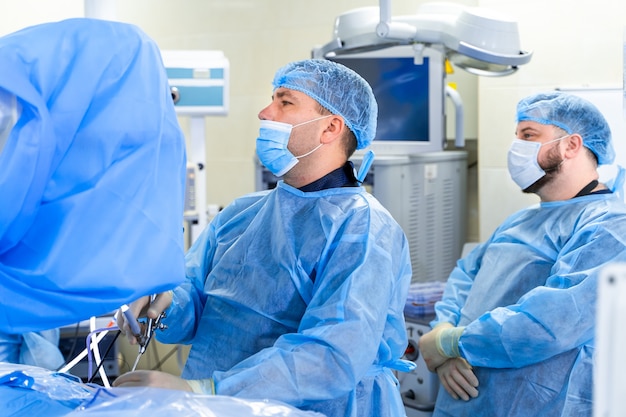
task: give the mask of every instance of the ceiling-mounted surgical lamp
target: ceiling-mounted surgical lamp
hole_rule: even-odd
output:
[[[422,4],[415,15],[391,17],[390,0],[380,0],[380,7],[365,7],[352,10],[338,16],[335,21],[333,40],[327,44],[313,50],[313,58],[330,58],[334,56],[360,53],[402,45],[415,45],[417,55],[422,45],[442,45],[449,60],[455,65],[476,75],[497,76],[508,75],[516,71],[518,67],[531,61],[532,52],[521,51],[516,21],[486,9],[443,2]]]

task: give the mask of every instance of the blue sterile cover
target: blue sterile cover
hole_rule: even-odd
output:
[[[15,333],[52,328],[111,311],[143,295],[171,288],[181,281],[184,273],[183,210],[185,179],[185,141],[176,116],[159,50],[154,41],[133,24],[78,18],[34,26],[0,38],[0,88],[16,97],[21,109],[21,115],[0,152],[0,331]]]
[[[107,388],[91,384],[84,384],[71,375],[51,371],[41,368],[0,362],[0,412],[2,416],[21,417],[43,416],[50,417],[65,416],[134,417],[143,417],[147,415],[154,417],[187,416],[252,417],[324,417],[319,413],[301,410],[283,403],[266,399],[244,399],[226,396],[202,395],[184,391],[144,387],[122,388]]]

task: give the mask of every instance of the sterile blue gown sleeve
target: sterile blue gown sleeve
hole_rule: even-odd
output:
[[[0,154],[0,332],[15,333],[54,328],[111,311],[143,295],[175,287],[184,277],[184,256],[182,221],[185,178],[185,143],[176,116],[163,64],[156,44],[134,25],[80,18],[33,26],[0,38],[0,87],[16,97],[21,109],[21,115]]]
[[[246,398],[269,398],[330,416],[403,416],[404,410],[393,369],[408,370],[407,364],[401,361],[407,342],[403,311],[411,276],[411,266],[407,241],[403,231],[384,208],[360,186],[305,193],[280,182],[276,189],[243,197],[224,209],[205,230],[187,254],[187,282],[174,290],[174,302],[164,322],[173,325],[156,336],[165,343],[186,342],[193,344],[182,377],[188,379],[214,378],[217,394]]]
[[[452,399],[442,388],[439,393],[435,416],[505,415],[510,416],[592,416],[592,379],[598,274],[607,263],[626,261],[626,205],[613,194],[596,194],[565,201],[544,203],[517,213],[508,218],[489,239],[460,261],[450,276],[441,302],[436,305],[437,319],[432,323],[449,322],[456,326],[466,326],[459,340],[460,353],[473,366],[479,381],[480,396],[467,402]]]

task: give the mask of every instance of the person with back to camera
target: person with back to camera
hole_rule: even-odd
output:
[[[184,266],[183,219],[186,154],[184,136],[177,119],[166,73],[158,46],[143,30],[132,24],[86,18],[73,18],[29,26],[0,37],[0,362],[23,364],[57,370],[66,359],[59,348],[61,328],[110,312],[150,291],[163,291],[174,287],[182,281],[175,273]]]
[[[540,203],[509,216],[495,231],[491,237],[459,261],[449,278],[441,301],[436,304],[436,318],[431,324],[434,329],[420,339],[420,350],[430,370],[436,371],[442,384],[437,400],[434,416],[562,416],[592,416],[593,366],[597,280],[602,268],[611,262],[626,261],[626,205],[615,193],[622,187],[623,173],[621,169],[612,187],[599,182],[598,164],[611,164],[615,156],[609,126],[597,108],[580,97],[560,92],[548,92],[530,96],[518,102],[516,136],[508,154],[508,167],[512,178],[524,192],[538,194]]]
[[[376,133],[377,105],[370,86],[352,70],[328,60],[295,61],[279,69],[274,77],[272,102],[260,112],[261,126],[256,150],[261,162],[275,175],[284,177],[273,190],[254,193],[235,200],[215,217],[186,255],[186,282],[172,291],[160,294],[147,310],[148,297],[139,300],[129,306],[136,316],[155,317],[165,309],[168,329],[156,335],[162,342],[193,344],[181,378],[157,371],[137,371],[120,376],[115,382],[116,386],[148,385],[253,399],[268,398],[331,416],[405,416],[397,381],[391,369],[409,370],[415,365],[401,360],[407,344],[403,310],[412,274],[406,236],[391,216],[360,184],[365,174],[356,175],[349,159],[355,150],[367,147]],[[129,336],[128,324],[118,315],[119,323]]]

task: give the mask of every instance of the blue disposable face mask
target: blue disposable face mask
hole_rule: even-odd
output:
[[[287,148],[291,132],[296,127],[329,117],[333,115],[327,115],[294,125],[286,123],[267,120],[260,120],[260,131],[259,136],[256,141],[256,151],[261,163],[277,177],[281,177],[294,167],[299,161],[299,159],[307,156],[313,153],[323,145],[322,143],[310,151],[300,156],[294,156]]]
[[[546,174],[545,170],[540,167],[538,160],[538,155],[542,146],[564,139],[571,135],[566,135],[559,138],[543,143],[530,141],[519,139],[514,140],[508,152],[507,164],[510,175],[514,182],[523,190],[529,187]]]

